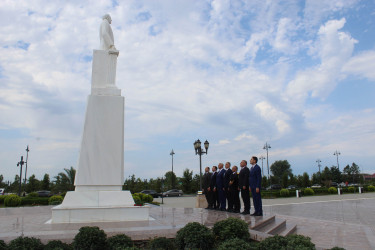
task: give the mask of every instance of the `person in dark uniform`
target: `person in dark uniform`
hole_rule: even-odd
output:
[[[226,211],[226,198],[225,194],[224,181],[225,169],[223,168],[224,164],[223,163],[219,163],[218,166],[218,173],[216,179],[216,184],[219,201],[221,211]]]
[[[205,172],[203,176],[202,191],[205,195],[206,200],[208,205],[206,209],[209,209],[213,207],[212,200],[212,193],[210,188],[211,180],[212,173],[210,173],[210,169],[211,168],[207,167],[205,168]]]
[[[240,208],[241,208],[239,196],[238,175],[237,170],[238,170],[237,166],[233,166],[232,169],[232,173],[230,177],[229,188],[230,195],[232,199],[232,204],[233,208],[232,208],[231,212],[238,213],[240,213]]]
[[[218,194],[217,190],[216,185],[217,167],[215,166],[212,167],[212,172],[211,179],[210,188],[212,192],[211,196],[212,200],[212,208],[215,209],[219,209]]]
[[[249,169],[247,166],[247,162],[246,160],[242,160],[240,164],[241,168],[239,175],[239,188],[241,192],[241,196],[244,204],[244,211],[240,214],[250,214],[250,203],[249,184]]]
[[[229,187],[230,179],[232,174],[232,170],[230,168],[231,165],[230,162],[226,162],[225,165],[225,169],[226,171],[224,175],[224,187],[225,195],[227,200],[228,208],[227,206],[227,211],[230,212],[233,210],[233,201],[230,190],[229,191]]]
[[[261,170],[258,164],[257,165],[258,158],[254,155],[250,160],[250,164],[252,165],[250,169],[249,178],[249,184],[250,188],[249,189],[252,194],[253,198],[253,205],[255,210],[253,214],[250,215],[255,216],[263,216],[262,208],[261,193],[261,181],[262,179],[261,174]]]

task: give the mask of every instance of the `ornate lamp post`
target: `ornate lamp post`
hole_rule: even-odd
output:
[[[174,179],[173,164],[173,155],[175,154],[172,148],[172,152],[171,150],[170,154],[172,157],[172,189],[176,188],[174,186]]]
[[[17,163],[17,166],[20,166],[20,175],[19,180],[20,178],[19,183],[19,196],[21,196],[21,191],[22,175],[22,168],[25,162],[23,160],[23,156],[21,156],[21,161]]]
[[[194,147],[196,155],[199,155],[200,163],[200,190],[202,190],[202,163],[201,158],[202,154],[207,154],[207,153],[209,146],[209,142],[206,140],[204,143],[205,152],[201,147],[201,143],[199,139],[194,142]]]
[[[262,156],[259,158],[262,162],[262,177],[264,177],[263,165],[263,161],[265,158],[266,157]]]
[[[29,147],[28,144],[26,149],[27,155],[25,165],[25,176],[24,183],[26,186],[27,174],[27,169],[28,157]]]
[[[263,148],[264,149],[267,151],[267,162],[268,176],[269,184],[271,184],[271,182],[269,170],[269,166],[268,153],[268,149],[272,148],[271,147],[267,142],[266,143]]]
[[[337,165],[339,171],[339,164],[338,157],[341,153],[340,152],[336,150],[333,155],[337,156]]]
[[[318,159],[315,161],[318,163],[319,173],[319,178],[320,180],[319,181],[321,182],[321,170],[320,172],[321,164],[320,165],[321,161],[322,160]]]

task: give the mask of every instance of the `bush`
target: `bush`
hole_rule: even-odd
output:
[[[48,197],[22,197],[21,200],[21,205],[24,206],[29,205],[33,206],[40,205],[48,205]]]
[[[32,192],[28,194],[27,197],[38,197],[39,196],[38,193],[34,192]]]
[[[281,189],[280,192],[280,196],[283,197],[289,197],[290,195],[289,190],[287,189]]]
[[[354,193],[356,190],[356,188],[354,187],[348,187],[348,192]]]
[[[330,187],[328,190],[329,193],[332,194],[337,194],[338,192],[336,187]]]
[[[258,248],[261,250],[278,249],[285,249],[288,243],[286,237],[284,237],[276,235],[276,236],[266,238],[258,244]]]
[[[343,248],[339,247],[335,246],[337,247],[334,247],[328,250],[346,250]]]
[[[314,195],[315,192],[314,191],[312,188],[305,188],[304,191],[304,195]]]
[[[134,195],[138,196],[139,198],[142,202],[146,202],[149,203],[153,201],[153,197],[150,195],[142,193],[136,193],[132,196],[134,197]]]
[[[107,243],[108,241],[109,249],[122,249],[126,247],[132,247],[133,245],[133,243],[130,237],[124,234],[119,234],[108,238]]]
[[[55,196],[51,196],[48,200],[48,204],[51,205],[58,205],[62,203],[63,201],[63,197],[58,195],[53,195]]]
[[[220,242],[225,240],[226,239],[238,238],[247,241],[250,237],[248,226],[248,224],[244,221],[240,219],[230,217],[226,219],[215,223],[212,229],[213,233],[216,237],[216,241]]]
[[[196,222],[191,222],[193,223],[189,223],[177,232],[175,240],[178,248],[181,249],[191,248],[206,249],[212,249],[214,244],[214,237],[212,233],[207,227]]]
[[[23,237],[21,236],[11,241],[8,246],[8,249],[22,249],[38,250],[42,250],[44,246],[43,245],[40,240],[32,237],[31,238],[27,237]]]
[[[374,192],[375,190],[375,186],[370,185],[370,186],[367,187],[367,190],[370,192]]]
[[[258,249],[256,244],[251,244],[248,242],[242,239],[237,238],[233,238],[225,241],[219,245],[218,250],[225,250],[229,249],[234,250],[247,250]]]
[[[71,245],[61,242],[63,241],[57,240],[54,240],[50,241],[45,245],[44,250],[69,250],[73,249]]]
[[[7,207],[16,207],[20,205],[21,203],[21,199],[18,195],[14,194],[10,194],[12,195],[7,195],[7,196],[4,201],[4,205]]]
[[[7,247],[6,243],[2,240],[0,240],[0,250],[4,250],[8,248]]]
[[[4,202],[5,198],[9,195],[0,195],[0,204],[4,204]]]
[[[149,249],[154,250],[164,249],[168,250],[172,250],[176,249],[174,242],[174,239],[168,239],[165,237],[157,237],[150,241],[149,245]]]
[[[315,244],[312,243],[310,237],[308,237],[301,235],[288,235],[287,237],[286,235],[287,243],[287,249],[294,249],[315,250]]]
[[[73,247],[74,249],[85,250],[85,249],[90,250],[96,250],[107,249],[108,247],[106,236],[105,232],[98,227],[94,227],[84,226],[86,227],[81,227],[78,234],[74,237],[73,242]]]

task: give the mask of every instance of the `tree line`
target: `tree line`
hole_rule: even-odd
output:
[[[262,186],[266,187],[272,184],[279,184],[284,188],[290,185],[295,185],[299,187],[308,187],[314,184],[320,184],[328,187],[333,182],[339,183],[343,182],[354,183],[359,183],[363,184],[364,181],[358,165],[353,163],[344,167],[342,173],[337,166],[324,167],[321,172],[317,171],[310,176],[306,171],[301,175],[294,175],[290,163],[286,160],[277,160],[270,167],[271,172],[270,181],[267,177],[266,171],[263,173]],[[174,172],[169,171],[162,177],[147,179],[136,178],[134,174],[126,178],[123,186],[123,190],[129,190],[134,193],[149,189],[159,192],[163,192],[172,189],[178,189],[187,194],[192,194],[198,192],[200,184],[199,174],[193,174],[193,170],[184,169],[182,177],[177,177]],[[76,171],[72,166],[59,173],[51,181],[49,174],[45,174],[43,179],[39,180],[32,174],[25,183],[22,179],[22,192],[28,193],[43,190],[48,190],[55,194],[62,193],[74,190],[74,180]],[[7,193],[18,193],[19,187],[19,176],[16,175],[13,182],[5,183],[2,175],[0,175],[0,188],[5,188]]]

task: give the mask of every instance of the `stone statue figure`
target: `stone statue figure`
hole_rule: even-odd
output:
[[[115,46],[114,45],[114,39],[112,30],[110,25],[112,21],[111,17],[109,14],[105,14],[102,18],[103,20],[101,24],[99,33],[100,37],[100,49],[103,50],[116,50]]]

